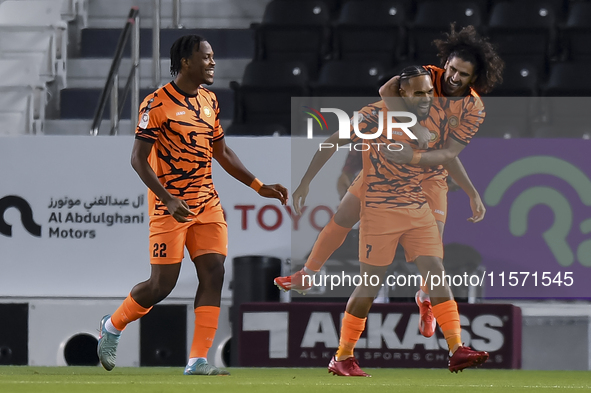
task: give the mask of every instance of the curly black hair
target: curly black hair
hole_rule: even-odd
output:
[[[171,47],[170,52],[171,65],[170,68],[171,75],[174,77],[180,72],[182,67],[181,62],[182,58],[189,58],[192,56],[195,46],[199,51],[200,43],[206,39],[198,35],[186,35],[179,38],[175,41]]]
[[[444,67],[448,60],[454,57],[470,62],[475,65],[475,74],[477,78],[472,87],[477,93],[482,94],[490,93],[497,84],[501,84],[503,80],[502,73],[505,65],[503,61],[496,52],[496,48],[488,40],[488,38],[480,36],[473,25],[462,28],[459,32],[455,28],[455,23],[451,23],[451,32],[445,34],[445,39],[437,39],[433,41],[439,51],[438,55],[441,59],[441,66]]]

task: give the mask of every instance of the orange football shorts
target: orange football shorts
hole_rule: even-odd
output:
[[[226,256],[228,241],[227,226],[219,200],[215,198],[207,204],[209,205],[204,211],[196,216],[190,216],[191,222],[183,223],[176,221],[171,215],[155,216],[150,217],[149,229],[150,259],[150,264],[171,264],[180,263],[184,256],[184,248],[186,247],[192,260],[198,256],[210,253],[216,253]]]
[[[361,214],[359,253],[359,261],[375,266],[386,266],[392,264],[399,241],[404,248],[407,261],[412,262],[419,256],[435,256],[443,259],[443,247],[438,228],[430,208],[426,204],[421,208],[392,208],[388,209],[368,208],[362,205]]]
[[[429,206],[436,220],[445,223],[447,215],[447,197],[448,187],[445,179],[437,178],[422,181],[421,185]]]

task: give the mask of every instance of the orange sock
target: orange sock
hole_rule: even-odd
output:
[[[367,318],[358,318],[347,312],[345,312],[342,322],[341,333],[338,350],[336,354],[337,362],[354,356],[354,348],[362,333],[365,328],[365,325]]]
[[[218,326],[218,322],[220,311],[220,307],[212,306],[201,306],[194,309],[195,317],[195,326],[193,339],[189,358],[206,358],[209,349],[212,345]]]
[[[342,245],[347,235],[351,228],[346,228],[339,225],[334,222],[334,218],[331,218],[328,224],[323,228],[318,237],[309,256],[305,265],[309,269],[318,272],[331,255]]]
[[[121,331],[125,329],[126,325],[144,316],[150,311],[152,307],[148,308],[145,308],[138,304],[131,296],[131,294],[130,293],[117,310],[112,314],[111,319],[114,327]]]
[[[461,334],[461,330],[458,310],[456,300],[447,300],[449,301],[432,306],[433,315],[434,315],[441,329],[448,344],[449,349],[453,352],[455,347],[462,345]]]

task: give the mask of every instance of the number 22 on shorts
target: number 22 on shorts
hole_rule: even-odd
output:
[[[154,243],[153,248],[153,254],[152,256],[156,258],[157,257],[166,257],[166,247],[167,249],[166,243]]]

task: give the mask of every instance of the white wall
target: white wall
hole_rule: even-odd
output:
[[[134,137],[37,136],[33,137],[0,137],[0,200],[6,196],[15,195],[24,198],[32,208],[34,221],[43,228],[41,237],[36,237],[27,232],[21,223],[20,214],[16,208],[6,209],[4,219],[13,231],[10,237],[0,234],[0,297],[107,297],[124,298],[135,284],[147,278],[149,274],[148,221],[145,199],[146,188],[130,166],[130,154]],[[299,222],[299,229],[292,231],[293,221],[287,209],[274,200],[266,200],[225,173],[218,165],[214,166],[214,183],[220,194],[227,217],[229,232],[229,250],[226,266],[224,297],[230,297],[231,263],[234,256],[260,254],[283,258],[300,258],[308,252],[318,232],[311,224],[310,213],[316,204],[325,204],[335,211],[338,201],[335,184],[346,155],[345,151],[337,153],[313,183],[308,200],[310,206]],[[280,182],[293,191],[316,149],[318,140],[282,138],[266,138],[228,137],[227,144],[234,149],[249,170],[265,183]],[[193,298],[197,282],[192,263],[185,257],[180,279],[171,297]],[[109,226],[105,223],[65,222],[69,212],[82,218],[90,213],[97,216],[134,216],[144,221],[139,223],[117,223]],[[326,211],[319,211],[314,218],[317,226],[323,226],[329,218]],[[240,205],[255,205],[254,209],[247,212],[246,224]],[[68,233],[66,238],[54,235],[57,228]],[[128,203],[115,206],[115,200]],[[273,228],[279,221],[278,210],[282,223]],[[67,203],[60,208],[58,201]]]

